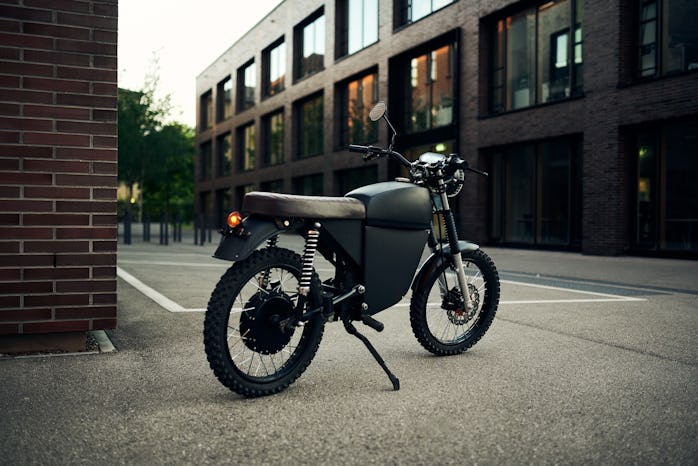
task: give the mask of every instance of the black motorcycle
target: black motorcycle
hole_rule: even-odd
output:
[[[475,243],[459,240],[449,199],[462,191],[465,170],[485,175],[454,154],[446,156],[428,151],[413,163],[393,150],[396,132],[386,116],[386,105],[381,101],[369,112],[371,121],[385,120],[393,133],[389,148],[351,145],[349,151],[362,153],[365,161],[383,157],[393,158],[406,167],[411,178],[368,185],[354,190],[341,197],[304,196],[252,191],[243,198],[242,213],[231,212],[214,257],[235,262],[219,280],[210,298],[204,321],[204,347],[212,370],[222,384],[243,396],[254,397],[280,392],[297,379],[309,365],[320,344],[326,322],[341,321],[347,331],[362,341],[389,377],[396,391],[400,383],[368,340],[353,324],[357,320],[380,332],[385,327],[372,316],[398,303],[411,287],[410,320],[413,333],[424,348],[437,355],[456,355],[476,344],[494,320],[500,293],[499,275],[493,262]],[[334,267],[334,277],[321,283],[313,264],[317,251]],[[305,239],[302,255],[278,245],[280,234],[296,234]],[[427,244],[432,254],[419,265]]]

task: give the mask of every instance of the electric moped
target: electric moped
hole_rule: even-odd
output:
[[[253,191],[244,197],[241,212],[231,212],[214,257],[234,262],[219,281],[211,295],[205,316],[204,337],[206,356],[217,379],[228,388],[246,397],[265,396],[283,391],[303,373],[317,352],[327,322],[341,321],[348,332],[361,340],[389,377],[395,390],[401,385],[367,338],[353,324],[358,321],[380,332],[385,326],[373,317],[399,302],[411,289],[410,320],[415,337],[426,350],[438,355],[456,355],[473,346],[490,327],[498,307],[500,288],[498,273],[492,260],[477,244],[459,239],[449,198],[460,194],[467,171],[485,175],[454,154],[446,155],[427,152],[412,163],[393,149],[396,132],[386,115],[386,104],[380,102],[369,112],[371,121],[385,120],[393,134],[388,149],[350,144],[349,151],[362,153],[365,161],[388,156],[405,166],[411,177],[359,187],[342,197],[305,196]],[[333,277],[321,282],[313,262],[318,252],[334,267]],[[301,235],[305,246],[300,253],[279,246],[279,237],[283,234]],[[420,264],[427,245],[432,254]]]

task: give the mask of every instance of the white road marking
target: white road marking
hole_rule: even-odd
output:
[[[647,301],[647,299],[596,292],[571,289],[546,285],[533,284],[511,280],[501,280],[500,283],[505,283],[542,289],[595,296],[599,298],[583,298],[540,300],[500,300],[499,305],[551,304],[582,303],[625,302],[634,302]],[[206,308],[185,308],[144,283],[121,268],[117,266],[117,275],[169,312],[177,313],[188,312],[205,312]],[[137,264],[202,267],[215,267],[226,266],[228,263],[216,264],[205,264],[197,263],[156,261],[120,260],[119,262],[125,264]],[[404,301],[394,305],[393,307],[409,307],[409,302],[405,302]],[[331,270],[315,269],[319,272],[328,272]],[[440,303],[431,303],[436,306]]]

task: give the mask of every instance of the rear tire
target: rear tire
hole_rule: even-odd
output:
[[[288,249],[266,248],[252,253],[247,259],[233,264],[221,278],[210,297],[204,323],[204,345],[209,364],[218,380],[232,391],[247,397],[257,397],[277,393],[285,389],[299,377],[309,365],[317,351],[324,331],[324,322],[320,314],[307,322],[292,329],[282,330],[279,322],[291,318],[298,299],[298,283],[301,277],[302,263],[301,257]],[[312,277],[310,298],[321,285],[315,272]],[[320,304],[309,302],[305,307],[312,308]]]
[[[476,306],[469,313],[465,308],[453,262],[447,258],[435,267],[431,273],[413,293],[410,308],[410,320],[413,331],[417,339],[424,348],[434,354],[441,355],[452,355],[461,353],[474,345],[484,334],[492,323],[498,306],[500,291],[499,276],[493,261],[480,249],[462,252],[463,263],[472,302]]]

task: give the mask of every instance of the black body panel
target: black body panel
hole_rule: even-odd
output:
[[[367,314],[374,314],[399,302],[409,289],[420,259],[424,251],[428,235],[428,230],[401,230],[367,226],[365,232],[364,272],[365,276],[366,293],[364,299],[368,307]]]
[[[322,227],[335,243],[330,245],[341,248],[354,262],[357,266],[362,264],[363,252],[363,226],[362,221],[358,220],[325,219],[321,221]],[[321,243],[328,241],[325,234],[321,232],[320,239]]]
[[[421,230],[430,228],[432,213],[432,207],[430,195],[428,189],[404,182],[384,182],[364,186],[347,193],[346,196],[354,198],[363,202],[366,208],[366,225],[371,226],[402,229],[414,229]]]

